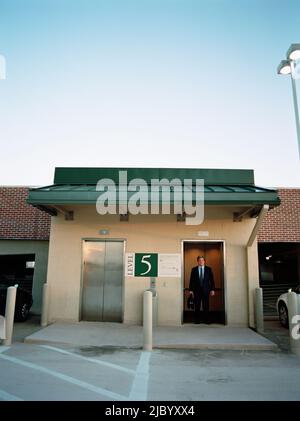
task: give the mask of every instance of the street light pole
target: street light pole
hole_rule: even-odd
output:
[[[295,113],[296,127],[298,143],[298,148],[299,158],[300,160],[300,127],[299,112],[297,95],[296,84],[294,74],[295,76],[295,64],[293,60],[290,61],[291,71],[291,78],[293,97],[294,109]]]
[[[299,112],[297,95],[296,82],[295,83],[296,75],[296,61],[300,59],[300,44],[292,44],[287,52],[286,59],[281,61],[277,69],[277,73],[283,75],[291,74],[291,78],[293,98],[295,116],[296,124],[296,130],[297,134],[298,146],[299,160],[300,158],[300,127]]]

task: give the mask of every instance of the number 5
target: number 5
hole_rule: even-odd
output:
[[[140,275],[144,275],[148,273],[151,269],[152,265],[151,267],[151,263],[145,260],[146,259],[151,257],[150,253],[149,255],[144,255],[141,260],[141,263],[143,263],[147,265],[148,267],[148,268],[145,272],[140,274]]]

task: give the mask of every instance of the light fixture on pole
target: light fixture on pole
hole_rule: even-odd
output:
[[[287,52],[287,59],[292,60],[296,60],[300,59],[300,43],[296,44],[291,44],[291,45]]]
[[[291,74],[291,70],[290,61],[288,60],[282,60],[279,65],[277,69],[277,73],[283,75]]]
[[[291,76],[292,89],[294,106],[296,125],[298,145],[299,158],[300,160],[300,129],[299,112],[297,95],[295,79],[296,75],[295,68],[296,70],[296,61],[300,59],[300,43],[296,44],[292,44],[288,50],[286,56],[286,60],[282,60],[279,65],[277,69],[277,73],[282,75],[286,75],[290,74]]]

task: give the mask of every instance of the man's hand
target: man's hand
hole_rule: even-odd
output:
[[[194,294],[193,291],[190,291],[190,295],[193,299],[194,298]]]
[[[212,290],[210,293],[210,296],[214,296],[215,295],[215,291]]]

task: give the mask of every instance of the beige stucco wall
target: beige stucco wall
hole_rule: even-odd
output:
[[[231,326],[249,326],[248,277],[251,276],[250,285],[251,292],[260,284],[258,280],[256,242],[252,249],[251,258],[247,257],[247,250],[246,245],[256,219],[245,218],[242,222],[233,222],[232,212],[238,210],[227,207],[219,208],[213,207],[205,209],[205,222],[199,226],[187,225],[183,222],[177,222],[175,215],[130,215],[129,222],[120,222],[117,215],[99,216],[94,206],[73,206],[68,209],[74,210],[74,221],[65,221],[63,214],[52,218],[47,279],[50,286],[49,321],[61,320],[76,321],[80,320],[82,244],[82,239],[102,239],[106,238],[117,239],[125,239],[125,252],[147,252],[182,253],[182,240],[223,240],[225,244],[225,308],[227,319],[227,324]],[[157,283],[159,310],[159,325],[181,325],[182,311],[182,280],[178,278],[158,278]],[[150,286],[150,278],[124,277],[124,298],[124,323],[142,323],[142,292]],[[208,237],[198,237],[198,230],[210,232]],[[109,229],[109,235],[99,235],[100,229]],[[250,320],[254,309],[250,307]],[[249,272],[247,262],[252,267]]]

